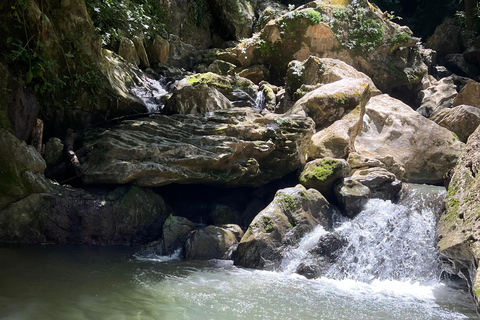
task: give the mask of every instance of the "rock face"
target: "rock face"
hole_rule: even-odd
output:
[[[452,19],[447,19],[445,22],[437,27],[434,34],[427,40],[426,45],[429,48],[435,50],[440,58],[444,57],[449,54],[456,53],[460,52],[462,44],[461,41],[461,27]]]
[[[270,70],[275,78],[280,78],[284,76],[289,62],[295,59],[302,61],[311,56],[335,58],[343,61],[368,75],[379,89],[383,91],[409,84],[418,83],[427,72],[427,67],[422,61],[416,43],[418,39],[413,37],[409,29],[382,18],[382,12],[366,1],[327,2],[318,0],[307,4],[285,14],[278,18],[267,23],[258,36],[244,41],[235,48],[239,62],[245,67],[251,64],[263,63],[271,66]]]
[[[450,273],[457,274],[467,280],[477,304],[480,299],[480,274],[477,270],[476,263],[480,257],[480,228],[479,221],[480,195],[478,191],[480,188],[480,176],[479,172],[480,166],[480,129],[478,129],[472,134],[467,143],[466,148],[456,166],[450,183],[448,189],[448,195],[445,201],[446,205],[446,211],[440,217],[437,229],[438,237],[438,247],[441,255],[444,261],[444,265]]]
[[[33,193],[40,193],[52,191],[52,184],[43,176],[46,166],[45,162],[39,153],[31,146],[26,145],[23,141],[18,140],[13,134],[4,129],[0,128],[0,149],[3,150],[0,154],[0,210],[12,203],[28,196]]]
[[[313,123],[311,119],[301,116],[268,114],[263,116],[250,108],[232,108],[204,115],[189,115],[159,116],[131,121],[126,121],[111,130],[107,130],[89,139],[93,139],[92,151],[88,160],[85,178],[85,183],[110,183],[121,184],[130,182],[143,186],[158,186],[174,183],[188,184],[192,183],[215,184],[227,186],[259,186],[290,173],[299,168],[304,158],[304,150],[313,132]]]
[[[385,95],[380,95],[372,98],[366,106],[366,113],[364,120],[362,132],[356,138],[354,146],[356,151],[360,154],[370,158],[382,159],[387,156],[392,157],[394,162],[403,167],[405,171],[405,178],[412,182],[436,184],[442,183],[444,174],[454,166],[464,146],[450,131],[425,118],[400,101]]]
[[[480,108],[475,107],[466,105],[460,105],[450,109],[444,109],[437,113],[433,115],[430,119],[435,122],[453,132],[457,135],[460,141],[466,143],[468,138],[475,130],[480,124]]]
[[[229,259],[233,247],[237,242],[235,235],[231,231],[215,226],[208,226],[205,228],[193,231],[190,236],[186,241],[184,245],[185,255],[186,259],[195,260],[222,259]]]
[[[58,187],[55,193],[34,193],[12,204],[0,211],[0,243],[45,243],[70,244],[123,245],[135,245],[147,243],[158,237],[161,233],[163,222],[166,218],[168,213],[165,203],[161,197],[151,191],[135,187],[121,187],[105,196],[94,195],[80,190],[72,190]]]
[[[243,0],[228,2],[228,6],[224,1],[216,0],[209,0],[212,10],[220,19],[228,30],[231,36],[234,36],[238,40],[243,38],[250,37],[252,33],[255,16],[251,2],[246,0]]]
[[[282,257],[282,252],[287,246],[296,244],[305,233],[312,231],[315,226],[319,224],[326,228],[330,227],[332,222],[331,217],[332,212],[329,204],[321,194],[315,189],[307,189],[299,185],[295,187],[283,189],[278,191],[273,201],[262,211],[255,217],[239,244],[237,250],[234,255],[234,264],[241,266],[259,269],[274,269],[280,265]]]

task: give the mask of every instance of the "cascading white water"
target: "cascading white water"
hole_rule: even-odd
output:
[[[146,76],[147,75],[142,75],[136,78],[137,85],[130,88],[130,92],[134,95],[139,98],[144,102],[148,109],[150,113],[159,112],[163,108],[162,97],[168,93],[162,80],[156,80]]]
[[[265,105],[265,98],[263,90],[259,90],[261,91],[258,91],[255,101],[254,109],[260,110],[264,109]]]
[[[426,209],[419,211],[414,208],[377,199],[372,199],[367,204],[363,211],[353,220],[344,224],[336,230],[347,242],[346,247],[338,260],[327,273],[327,277],[337,279],[348,278],[365,282],[369,282],[375,279],[384,280],[419,281],[423,282],[434,281],[438,279],[441,270],[438,260],[438,253],[435,247],[435,232],[436,220],[434,211]]]
[[[394,280],[425,283],[432,283],[437,282],[441,271],[435,244],[436,213],[445,195],[443,190],[437,188],[424,193],[418,190],[411,190],[405,193],[400,203],[396,204],[378,199],[371,199],[360,214],[352,220],[342,221],[334,231],[346,244],[339,255],[335,262],[329,265],[327,270],[322,270],[323,277],[331,279],[350,279],[365,282],[371,282],[375,280]],[[281,270],[286,273],[293,273],[304,258],[311,259],[307,251],[314,247],[319,238],[327,233],[322,227],[318,227],[315,231],[305,237],[297,247],[287,252],[281,265]]]
[[[287,274],[290,274],[294,272],[302,261],[307,255],[309,249],[313,248],[318,242],[321,236],[327,234],[327,232],[323,227],[319,225],[310,233],[305,236],[301,241],[298,246],[289,251],[285,254],[280,267],[281,271]]]

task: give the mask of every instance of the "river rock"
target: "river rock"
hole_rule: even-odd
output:
[[[226,224],[235,223],[235,218],[230,207],[227,205],[217,205],[209,215],[209,217],[213,223],[215,225],[219,225]]]
[[[190,231],[194,230],[196,228],[195,224],[186,218],[183,217],[170,215],[165,221],[163,225],[162,249],[161,254],[165,255],[171,254],[176,250],[182,246]]]
[[[221,60],[214,60],[208,67],[208,72],[212,72],[221,75],[227,75],[231,74],[236,67],[234,64]]]
[[[150,68],[150,64],[144,43],[144,39],[139,37],[135,36],[134,36],[132,40],[135,46],[136,52],[140,62],[139,66],[143,69]]]
[[[294,97],[296,91],[300,89],[304,85],[312,85],[332,83],[347,78],[366,79],[367,81],[373,96],[381,93],[376,87],[371,79],[363,73],[356,70],[356,69],[342,61],[337,59],[327,58],[322,58],[311,56],[303,61],[294,60],[289,63],[285,81],[286,91],[290,97]]]
[[[43,175],[46,168],[46,164],[44,160],[34,147],[30,146],[16,138],[12,133],[4,129],[0,128],[0,149],[3,150],[0,154],[0,210],[14,202],[29,196],[34,193],[50,192],[53,186]]]
[[[338,233],[330,232],[321,236],[317,244],[313,248],[308,251],[307,257],[303,259],[303,260],[297,268],[295,272],[306,277],[308,279],[318,278],[325,274],[332,265],[337,259],[341,253],[346,242]]]
[[[238,242],[240,242],[242,237],[244,236],[244,232],[241,227],[236,224],[225,224],[218,226],[233,233]]]
[[[306,189],[300,185],[295,186],[297,187],[283,189],[278,191],[273,201],[254,218],[245,234],[242,238],[234,255],[234,264],[245,267],[259,269],[267,269],[272,270],[280,265],[282,258],[282,252],[289,246],[297,244],[303,235],[313,230],[315,226],[319,224],[328,229],[331,225],[332,221],[330,205],[322,195],[315,189]]]
[[[480,276],[476,262],[480,257],[480,221],[479,217],[480,195],[478,191],[480,187],[480,127],[468,139],[466,147],[456,166],[450,183],[448,187],[448,194],[445,201],[446,210],[441,216],[437,227],[438,239],[438,246],[445,268],[451,273],[456,274],[467,280],[471,292],[478,304],[480,297]]]
[[[450,109],[446,109],[442,110],[438,113],[432,115],[431,120],[435,122],[453,132],[457,135],[460,141],[466,143],[468,138],[475,130],[480,124],[480,108],[475,107],[466,105],[460,105]]]
[[[291,110],[288,111],[287,114],[302,114],[301,111],[313,119],[316,125],[316,130],[326,128],[337,120],[341,119],[344,115],[358,107],[363,108],[371,97],[371,90],[368,84],[368,80],[364,79],[346,78],[332,83],[326,84],[315,90],[308,93],[295,103]]]
[[[56,187],[55,192],[45,193],[34,193],[11,204],[0,211],[0,243],[38,243],[113,245],[135,245],[144,244],[154,240],[161,234],[162,225],[168,214],[168,210],[162,198],[150,190],[137,187],[121,187],[106,195],[98,195],[79,190]]]
[[[186,259],[193,260],[226,259],[229,259],[233,248],[231,247],[237,244],[236,236],[231,231],[215,226],[208,226],[205,228],[193,231],[190,236],[186,241],[184,245],[184,250]]]
[[[55,137],[53,137],[49,139],[45,145],[45,149],[44,158],[47,166],[51,167],[56,165],[62,162],[64,154],[64,145],[60,139]]]
[[[308,162],[300,174],[299,181],[301,184],[307,188],[313,188],[321,192],[323,196],[329,197],[333,196],[333,185],[340,179],[349,176],[350,172],[349,166],[346,160],[342,159],[326,158],[318,159]]]
[[[394,200],[394,199],[402,189],[402,182],[396,178],[396,176],[392,173],[383,168],[377,167],[371,167],[371,168],[355,170],[352,174],[351,177],[352,180],[356,181],[369,188],[371,193],[370,196],[372,198],[377,198],[387,200]]]
[[[354,111],[347,114],[341,119],[336,121],[331,125],[324,129],[317,132],[312,136],[308,150],[308,160],[313,160],[319,158],[329,157],[336,158],[346,158],[348,155],[348,148],[351,142],[350,134],[355,126],[358,122],[360,117],[360,112],[357,112],[361,108],[356,108]]]
[[[284,77],[289,62],[293,60],[303,61],[311,56],[335,58],[343,61],[369,76],[380,90],[384,91],[410,84],[419,83],[428,70],[423,62],[416,43],[419,39],[412,37],[412,32],[406,27],[402,27],[382,17],[383,12],[366,1],[329,2],[318,0],[299,7],[266,24],[259,34],[243,41],[234,49],[242,66],[246,67],[252,64],[264,63],[271,66],[270,71],[273,78],[280,79]],[[368,34],[363,31],[368,29]]]
[[[153,64],[164,63],[168,61],[170,50],[170,46],[169,42],[165,39],[158,35],[152,39],[147,42],[146,50],[149,62],[153,65]]]
[[[167,102],[163,110],[167,114],[174,114],[178,113],[183,114],[211,112],[215,110],[230,108],[232,106],[247,106],[254,107],[255,103],[255,98],[258,92],[258,87],[248,79],[236,76],[224,76],[210,72],[206,73],[202,73],[189,76],[183,79],[176,84],[173,95]]]
[[[128,62],[134,64],[135,66],[139,66],[140,62],[140,58],[138,56],[137,51],[134,44],[132,40],[128,39],[129,38],[122,37],[120,41],[120,42],[118,50],[118,54]]]
[[[450,131],[425,118],[405,104],[387,95],[380,95],[372,98],[366,106],[366,111],[362,131],[356,138],[354,145],[355,151],[367,157],[380,159],[389,156],[398,166],[405,168],[405,178],[411,182],[437,184],[443,183],[443,177],[455,164],[464,146]]]
[[[232,108],[203,115],[188,115],[158,116],[142,119],[126,121],[111,129],[93,133],[88,137],[92,151],[88,160],[84,181],[88,183],[118,184],[131,183],[143,186],[159,186],[174,183],[189,184],[196,183],[229,186],[259,186],[292,172],[299,168],[304,160],[304,151],[313,131],[313,121],[309,118],[294,115],[260,114],[249,108]]]
[[[241,77],[247,78],[257,85],[262,81],[267,80],[270,78],[270,74],[267,68],[263,65],[254,65],[249,67],[248,67],[241,70],[238,74]]]
[[[425,117],[429,118],[432,114],[446,108],[452,108],[453,102],[457,95],[456,85],[451,77],[441,79],[426,89],[422,90],[419,96],[421,99],[421,104],[417,111],[418,112]]]
[[[480,83],[472,80],[467,82],[467,83],[458,94],[453,103],[453,106],[468,105],[480,108]]]
[[[445,61],[444,63],[445,67],[454,73],[463,76],[473,78],[477,77],[479,74],[479,70],[477,66],[469,63],[464,60],[463,54],[458,53],[456,54],[450,54],[445,57]]]
[[[361,212],[361,211],[371,196],[371,192],[369,188],[357,181],[348,177],[336,185],[334,191],[339,204],[340,204],[346,215],[352,218]]]

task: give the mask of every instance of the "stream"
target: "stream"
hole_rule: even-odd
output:
[[[308,279],[295,273],[296,266],[307,257],[306,253],[326,231],[318,228],[287,254],[280,269],[276,272],[255,270],[236,267],[231,261],[185,261],[175,257],[144,258],[134,256],[138,248],[123,247],[71,246],[46,245],[42,246],[0,245],[0,319],[16,320],[33,319],[45,320],[138,319],[359,319],[447,319],[478,319],[471,298],[465,290],[452,289],[441,282],[438,254],[434,248],[434,235],[435,217],[430,204],[439,202],[428,198],[423,195],[407,196],[397,204],[381,200],[371,200],[361,214],[351,221],[338,221],[335,231],[347,239],[348,243],[339,258],[321,278]]]

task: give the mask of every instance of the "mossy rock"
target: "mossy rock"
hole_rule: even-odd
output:
[[[333,195],[333,186],[338,180],[348,176],[350,171],[347,161],[343,159],[325,158],[321,159],[317,159],[307,163],[300,175],[299,182],[307,188],[314,188],[321,192],[325,196],[329,197]]]

